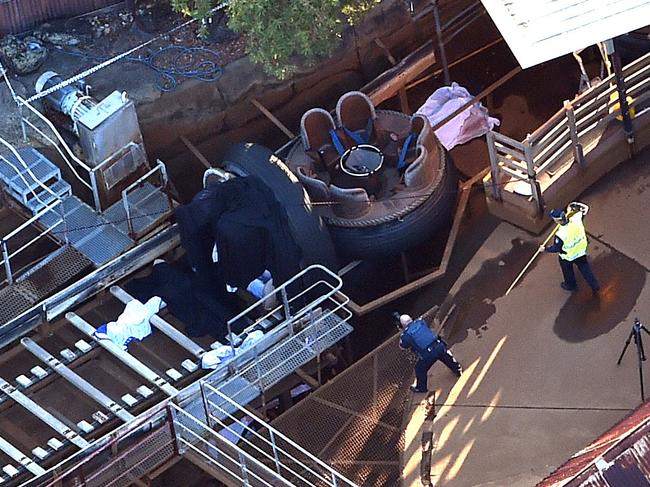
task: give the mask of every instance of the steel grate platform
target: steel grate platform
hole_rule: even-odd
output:
[[[331,314],[292,337],[286,339],[274,348],[260,356],[256,364],[251,365],[239,372],[238,376],[214,387],[241,405],[247,404],[245,400],[249,393],[248,388],[237,389],[233,387],[235,394],[230,393],[231,388],[230,383],[241,378],[245,379],[248,383],[256,385],[260,383],[263,389],[268,389],[317,356],[321,352],[341,340],[353,330],[352,326],[335,315]]]
[[[133,223],[133,227],[136,234],[141,234],[167,216],[170,212],[169,199],[162,189],[153,185],[146,181],[142,186],[134,190],[128,194],[129,209],[131,218]],[[104,212],[103,216],[125,235],[129,233],[125,209],[121,200],[115,203]]]
[[[400,456],[404,446],[405,437],[401,426],[407,403],[407,389],[413,378],[413,360],[409,353],[399,353],[396,335],[355,364],[273,421],[272,425],[313,454],[338,470],[344,475],[359,485],[377,485],[395,486],[400,485],[401,471]]]
[[[78,250],[97,266],[104,264],[114,257],[120,254],[132,245],[133,241],[113,226],[103,217],[95,212],[92,208],[75,196],[71,196],[64,200],[63,205],[66,221],[66,226],[61,220],[61,216],[55,211],[48,212],[39,219],[40,223],[47,227],[53,227],[53,235],[63,242],[66,231],[70,244]]]
[[[73,248],[68,246],[58,250],[38,265],[30,270],[29,274],[20,276],[19,281],[0,290],[0,324],[4,324],[19,316],[38,302],[77,277],[82,273],[93,267],[92,263],[82,254]]]

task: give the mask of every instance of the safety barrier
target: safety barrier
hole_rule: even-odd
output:
[[[38,241],[52,232],[52,227],[42,230],[34,237],[26,243],[15,249],[10,249],[9,242],[14,239],[19,235],[23,236],[25,230],[29,228],[32,230],[36,227],[32,225],[50,212],[56,215],[57,221],[60,223],[66,224],[65,216],[63,215],[62,200],[59,199],[54,202],[26,221],[6,235],[0,238],[0,244],[2,248],[2,261],[0,261],[4,266],[7,284],[12,285],[14,281],[14,273],[11,264],[11,259],[32,246]],[[67,232],[62,232],[67,244]]]
[[[541,216],[545,207],[545,192],[576,162],[583,170],[590,166],[589,152],[598,145],[612,121],[622,119],[614,75],[610,75],[597,85],[593,86],[571,101],[565,101],[564,106],[544,124],[520,142],[495,132],[488,133],[487,138],[491,172],[484,182],[489,198],[500,202],[507,196],[510,202],[519,198],[519,205],[526,206],[526,202],[532,203],[534,212]],[[634,124],[638,126],[647,118],[650,111],[650,53],[623,68],[623,79],[630,102],[630,112],[635,114]]]
[[[204,408],[203,414],[204,421],[176,406],[171,407],[175,417],[174,426],[181,453],[189,452],[200,457],[216,471],[221,472],[220,478],[229,479],[243,485],[260,485],[272,487],[277,485],[296,486],[356,486],[354,483],[257,416],[248,421],[244,420],[252,413],[214,387],[202,381],[201,386]]]
[[[246,316],[254,310],[264,308],[270,298],[277,298],[280,304],[255,320],[243,333],[247,333],[264,326],[270,327],[262,339],[242,352],[233,347],[233,355],[199,381],[194,383],[88,446],[71,457],[23,485],[33,487],[62,485],[127,486],[148,473],[161,468],[176,456],[182,455],[229,485],[350,486],[356,485],[255,416],[254,426],[241,417],[252,414],[243,407],[260,396],[264,406],[266,392],[277,383],[314,358],[353,330],[347,322],[352,313],[344,306],[348,300],[341,292],[342,281],[336,274],[321,265],[312,265],[245,310],[239,317]],[[242,438],[254,434],[255,443]],[[231,342],[240,338],[231,331]]]

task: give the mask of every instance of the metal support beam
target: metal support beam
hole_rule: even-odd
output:
[[[32,400],[16,389],[4,379],[0,377],[0,391],[7,395],[53,429],[77,446],[83,449],[90,444],[76,432]]]
[[[144,378],[155,385],[169,396],[176,395],[179,391],[158,374],[117,345],[109,340],[96,340],[94,336],[96,329],[81,317],[72,312],[68,312],[64,317],[69,321],[78,329],[94,340],[101,346],[121,361],[127,366]]]
[[[127,422],[135,418],[121,406],[90,383],[73,371],[30,338],[23,338],[20,343],[29,351],[49,366],[56,372],[73,385],[107,409],[123,421]]]
[[[37,476],[45,473],[45,470],[39,465],[2,437],[0,435],[0,448],[4,453],[23,466],[31,473]]]

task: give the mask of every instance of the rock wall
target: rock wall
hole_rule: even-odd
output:
[[[255,65],[246,56],[225,66],[223,74],[217,82],[209,83],[191,80],[183,82],[173,93],[153,93],[145,99],[138,100],[138,113],[146,144],[150,156],[167,158],[184,150],[178,136],[183,135],[198,145],[208,143],[220,134],[232,134],[226,139],[255,139],[255,133],[267,126],[268,121],[250,102],[254,97],[297,134],[301,114],[310,107],[319,106],[329,109],[333,108],[336,100],[342,93],[362,86],[390,66],[384,51],[374,41],[379,38],[394,57],[399,59],[430,38],[434,32],[432,15],[424,15],[417,21],[412,18],[406,3],[401,0],[385,0],[371,12],[361,24],[346,30],[342,44],[332,57],[309,69],[304,69],[288,80],[281,82],[265,74],[260,66]]]

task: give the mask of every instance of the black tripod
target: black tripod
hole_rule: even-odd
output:
[[[617,365],[620,365],[621,362],[626,350],[632,339],[633,339],[637,348],[641,395],[642,401],[645,400],[642,362],[646,360],[642,339],[641,330],[650,335],[650,331],[640,322],[638,318],[635,318],[632,329],[625,343],[625,345],[618,360]]]

